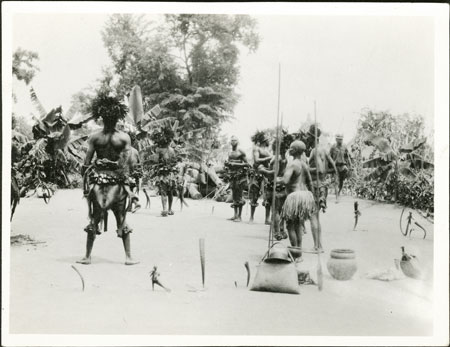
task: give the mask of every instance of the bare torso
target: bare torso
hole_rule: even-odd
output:
[[[256,146],[253,150],[253,156],[254,168],[258,168],[259,165],[264,165],[262,166],[268,167],[270,160],[269,158],[271,158],[271,154],[267,148]]]
[[[89,147],[86,159],[86,164],[90,163],[94,154],[96,154],[97,159],[107,159],[113,161],[118,161],[123,164],[127,162],[128,156],[131,149],[130,145],[131,141],[129,135],[124,132],[116,130],[112,132],[104,132],[103,130],[91,136],[89,140]]]
[[[245,162],[245,154],[241,149],[237,148],[236,149],[231,151],[229,154],[228,158],[229,162],[234,163],[241,163]]]
[[[285,185],[286,183],[286,190],[288,194],[297,191],[303,191],[308,190],[308,186],[310,186],[311,181],[311,177],[309,171],[309,169],[306,163],[299,159],[294,159],[288,166],[285,171],[284,180]]]
[[[309,159],[309,164],[312,170],[311,171],[314,180],[316,176],[316,172],[318,172],[320,180],[324,179],[328,172],[328,167],[332,167],[336,170],[334,162],[326,150],[323,146],[319,145],[317,151],[317,156],[316,153],[316,148],[312,149]]]

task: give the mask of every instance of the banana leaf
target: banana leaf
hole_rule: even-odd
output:
[[[36,108],[39,113],[40,119],[41,120],[42,120],[47,116],[47,112],[46,112],[44,107],[43,107],[34,90],[33,87],[30,87],[30,94],[31,100],[33,104]]]
[[[412,142],[411,142],[400,147],[399,152],[402,153],[411,153],[411,152],[416,150],[423,146],[426,142],[426,138],[421,138],[423,139],[417,139]]]
[[[141,90],[139,86],[137,85],[132,88],[132,89],[128,100],[130,113],[132,119],[135,125],[137,125],[142,121],[144,114],[142,98]]]

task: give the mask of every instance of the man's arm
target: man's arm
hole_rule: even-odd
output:
[[[88,148],[86,154],[85,160],[83,165],[81,169],[81,173],[83,176],[85,172],[91,163],[93,156],[95,153],[95,136],[91,136],[88,140]]]
[[[295,170],[294,168],[294,164],[289,164],[284,174],[283,179],[284,184],[287,185],[290,183],[292,176]]]
[[[347,147],[345,150],[345,151],[348,161],[348,163],[350,167],[351,170],[353,165],[350,153]]]
[[[334,161],[328,153],[324,150],[325,155],[327,160],[331,165],[333,168],[335,173],[337,174],[337,168]]]
[[[337,155],[336,151],[335,146],[334,144],[330,149],[329,153],[330,157],[334,160],[336,159],[336,153]]]
[[[241,160],[245,163],[248,164],[248,162],[245,152],[243,150],[239,149],[240,155]]]
[[[304,162],[302,162],[302,169],[305,175],[305,183],[309,191],[313,191],[312,180],[312,178],[309,170],[309,166]]]
[[[269,176],[273,176],[275,171],[273,170],[268,169],[266,168],[262,165],[261,164],[258,168],[258,171],[266,176],[271,177]]]
[[[122,141],[123,139],[124,147],[122,151],[121,150],[119,161],[119,166],[121,167],[126,167],[130,159],[131,151],[131,140],[129,135],[127,134],[123,134]]]
[[[313,148],[310,153],[309,157],[307,157],[308,171],[311,173],[316,174],[317,169],[317,165],[316,161],[315,154],[316,149],[314,148]],[[312,167],[312,164],[314,164],[314,167]]]

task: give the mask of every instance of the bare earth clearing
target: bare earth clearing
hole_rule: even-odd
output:
[[[188,200],[190,207],[180,212],[177,201],[174,217],[160,217],[161,205],[159,197],[152,197],[151,209],[142,209],[127,219],[134,231],[131,236],[133,256],[142,262],[134,266],[125,266],[122,242],[116,237],[114,215],[109,216],[109,231],[98,236],[94,248],[92,265],[85,266],[75,263],[84,253],[86,234],[83,229],[87,224],[87,207],[80,190],[59,190],[47,206],[40,198],[21,199],[12,223],[12,236],[25,233],[41,243],[11,247],[10,333],[77,334],[135,334],[312,335],[432,335],[432,309],[433,226],[424,223],[429,233],[425,241],[418,232],[411,240],[401,236],[398,225],[401,207],[360,200],[361,216],[357,231],[353,231],[353,198],[344,196],[340,204],[334,204],[334,196],[329,196],[327,213],[321,215],[325,253],[322,257],[324,273],[324,290],[320,293],[315,285],[303,285],[299,295],[252,292],[245,287],[246,281],[245,261],[249,261],[253,279],[258,262],[267,249],[268,227],[263,224],[263,207],[258,207],[253,225],[226,221],[233,213],[228,204],[206,200],[198,201]],[[394,258],[400,258],[400,248],[403,244],[408,249],[420,250],[419,258],[429,273],[424,281],[405,278],[390,282],[365,279],[366,272],[394,267]],[[352,280],[343,282],[332,279],[325,266],[332,248],[353,248],[356,252],[358,270]],[[206,289],[201,291],[201,275],[198,238],[205,238],[206,252]],[[161,282],[173,291],[168,293],[158,286],[152,293],[149,273],[154,265],[158,266]],[[317,260],[316,255],[306,254],[303,267],[309,268],[314,280]],[[86,281],[85,291],[81,291],[81,280],[70,265],[76,265]],[[312,248],[312,237],[307,224],[304,247]],[[243,219],[248,221],[249,209],[244,205]],[[145,197],[141,193],[141,202],[145,203]]]

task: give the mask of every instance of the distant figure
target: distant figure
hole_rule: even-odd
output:
[[[254,222],[254,215],[262,189],[265,180],[263,174],[258,171],[258,167],[262,166],[268,168],[269,163],[272,157],[270,153],[268,148],[269,144],[269,139],[266,133],[261,131],[257,131],[252,137],[252,141],[255,145],[252,152],[253,156],[253,170],[251,170],[251,174],[249,176],[249,196],[251,208],[250,223]],[[268,211],[270,214],[270,209],[266,207],[266,224],[268,221]]]
[[[226,174],[232,191],[232,196],[233,202],[231,206],[234,210],[234,216],[228,219],[237,222],[242,222],[242,208],[245,203],[243,196],[243,191],[247,182],[247,173],[249,166],[245,152],[238,148],[239,141],[235,136],[231,136],[231,142],[232,150],[229,154],[228,159],[225,163]]]
[[[306,145],[301,141],[295,140],[290,146],[290,154],[293,158],[292,162],[287,165],[284,176],[282,180],[286,186],[286,191],[288,195],[282,209],[282,217],[286,222],[291,245],[295,247],[302,247],[302,238],[305,226],[304,224],[306,220],[310,220],[314,243],[315,250],[321,250],[320,227],[318,218],[316,202],[312,193],[312,179],[310,174],[308,165],[301,159],[302,155],[306,149]]]
[[[162,202],[163,210],[160,214],[164,217],[175,214],[172,208],[173,202],[173,193],[177,186],[177,157],[173,148],[169,144],[159,144],[162,146],[157,148],[156,153],[158,157],[158,171],[155,182],[155,185],[158,189]]]
[[[350,154],[347,148],[343,143],[343,134],[336,134],[336,143],[331,147],[330,152],[330,156],[334,161],[337,169],[337,173],[335,181],[336,203],[340,202],[339,201],[340,194],[342,190],[345,179],[348,178],[352,170],[352,163]]]

